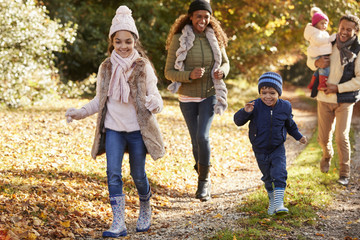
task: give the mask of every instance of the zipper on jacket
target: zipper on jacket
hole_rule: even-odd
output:
[[[273,123],[273,117],[272,119],[273,115],[273,109],[271,109],[270,112],[270,129],[269,144],[269,148],[271,148],[271,142],[272,136],[272,132],[273,128],[272,130],[273,125],[272,127]]]
[[[199,37],[200,46],[202,55],[202,62],[201,66],[203,69],[204,65],[204,54],[202,42],[201,37]],[[201,97],[205,97],[203,95],[203,88],[204,90],[203,85],[204,84],[202,80],[201,82]],[[206,82],[206,86],[207,88],[207,84]]]

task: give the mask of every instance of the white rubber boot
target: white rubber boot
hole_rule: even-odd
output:
[[[285,188],[275,188],[274,193],[274,202],[275,214],[284,214],[288,213],[289,210],[285,207],[284,206],[284,198]]]
[[[274,190],[270,191],[272,192],[268,191],[269,202],[268,211],[267,210],[268,215],[273,215],[275,212],[274,197]]]

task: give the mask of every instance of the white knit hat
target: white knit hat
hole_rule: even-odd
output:
[[[129,31],[133,33],[139,38],[138,30],[137,30],[134,19],[132,17],[132,12],[127,6],[123,5],[117,9],[116,14],[112,20],[112,24],[110,28],[109,37],[110,39],[112,34],[120,30],[125,30]]]

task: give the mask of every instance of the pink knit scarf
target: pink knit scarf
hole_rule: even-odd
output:
[[[121,57],[115,50],[112,51],[110,59],[112,64],[112,73],[110,82],[109,87],[108,96],[112,98],[120,101],[123,103],[128,103],[130,92],[130,88],[128,82],[127,75],[126,77],[127,72],[132,68],[133,63],[139,56],[138,52],[134,49],[132,53],[126,58]]]

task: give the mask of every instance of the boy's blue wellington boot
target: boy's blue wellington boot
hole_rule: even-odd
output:
[[[285,207],[284,206],[284,196],[285,188],[275,188],[274,193],[274,204],[275,214],[284,214],[288,213],[289,210]]]
[[[139,194],[140,205],[140,209],[139,216],[137,221],[136,230],[138,232],[145,232],[149,230],[151,223],[151,210],[150,199],[152,195],[151,192],[151,190],[148,191],[150,192],[146,195],[141,195]]]
[[[266,192],[268,193],[269,201],[268,212],[267,210],[268,215],[273,215],[275,211],[274,196],[274,190]]]
[[[200,201],[206,201],[210,200],[211,196],[211,187],[210,172],[210,166],[202,165],[203,164],[198,164],[199,171],[198,182],[198,187],[195,195],[197,199],[200,199]]]
[[[125,196],[124,194],[122,195],[118,195],[111,197],[110,196],[110,201],[113,213],[113,222],[109,230],[103,232],[103,237],[111,237],[116,238],[121,236],[125,236],[127,235],[127,231],[125,223]]]

